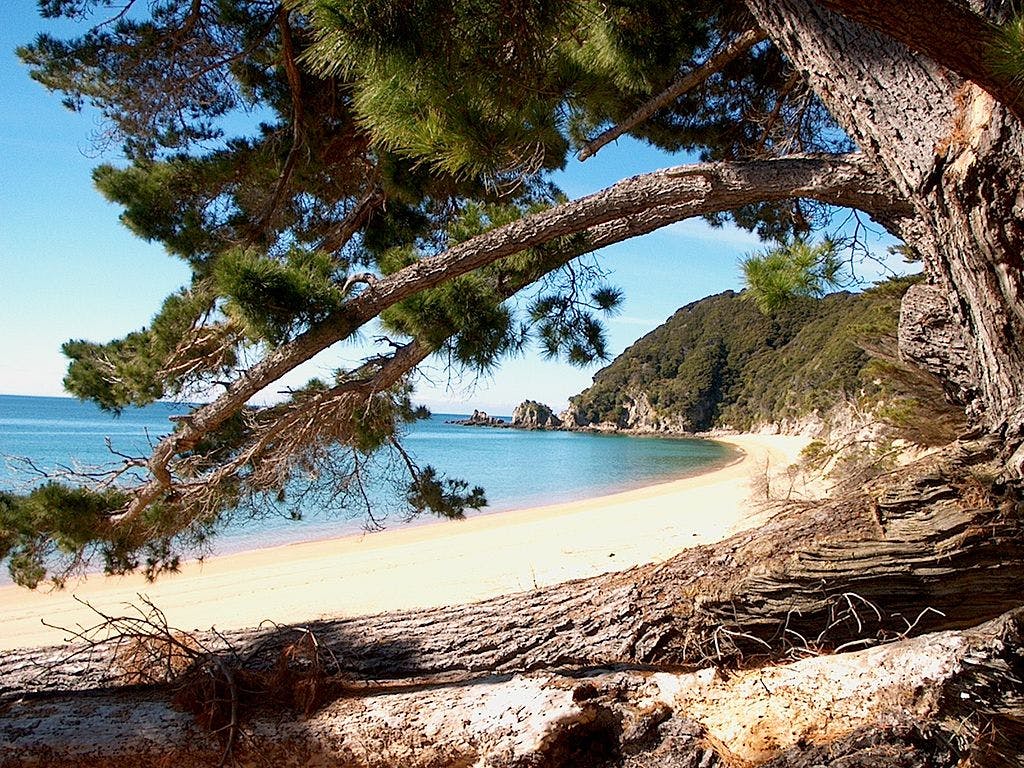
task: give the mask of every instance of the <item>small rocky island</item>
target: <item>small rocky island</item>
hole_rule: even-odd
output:
[[[515,408],[510,422],[502,418],[488,415],[485,411],[474,410],[472,415],[465,419],[450,420],[445,423],[463,426],[476,426],[533,430],[541,429],[554,430],[563,429],[563,421],[556,415],[551,407],[539,402],[527,399]]]
[[[562,429],[563,423],[548,405],[532,400],[526,400],[516,407],[513,413],[511,426],[515,428],[532,430],[539,429]]]
[[[490,416],[485,411],[474,410],[472,415],[465,419],[449,420],[445,423],[464,426],[480,426],[505,428],[512,426],[502,418]]]

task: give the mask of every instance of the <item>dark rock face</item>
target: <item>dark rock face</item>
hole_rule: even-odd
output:
[[[513,413],[511,427],[522,429],[557,429],[562,427],[562,422],[547,405],[531,400],[527,400],[517,406]]]
[[[509,424],[499,417],[489,416],[485,411],[474,410],[473,414],[468,419],[453,420],[446,423],[467,426],[509,427]]]
[[[940,379],[947,394],[958,403],[968,406],[978,403],[979,362],[975,348],[966,335],[961,324],[953,317],[946,293],[936,285],[918,284],[909,288],[902,299],[898,331],[898,347],[900,358],[934,374]]]

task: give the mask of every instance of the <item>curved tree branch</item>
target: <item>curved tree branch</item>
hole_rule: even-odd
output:
[[[156,446],[147,467],[155,478],[136,490],[134,499],[119,521],[136,517],[170,488],[168,466],[175,454],[189,450],[245,404],[256,393],[299,364],[352,333],[392,305],[419,292],[529,248],[606,225],[607,245],[692,216],[730,210],[752,203],[804,197],[865,210],[882,220],[908,214],[908,208],[860,155],[841,156],[795,156],[773,160],[681,166],[627,179],[595,194],[529,216],[477,236],[438,255],[421,260],[367,287],[330,318],[279,347],[230,385],[221,397],[197,410],[190,420]]]

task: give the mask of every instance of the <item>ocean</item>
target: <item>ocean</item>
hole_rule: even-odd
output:
[[[732,457],[730,447],[704,440],[561,432],[531,431],[462,426],[446,423],[464,414],[433,414],[430,419],[411,425],[403,443],[420,465],[429,464],[441,472],[484,487],[489,505],[474,514],[486,514],[607,494],[707,471]],[[63,467],[82,468],[108,465],[117,458],[110,452],[145,456],[149,447],[172,427],[169,416],[188,412],[185,406],[161,402],[139,409],[127,409],[119,418],[75,399],[0,395],[0,489],[20,491],[40,481],[34,469],[49,471]],[[300,521],[278,512],[236,522],[214,541],[214,554],[338,536],[366,530],[369,521],[364,510],[325,510],[306,504]],[[425,515],[408,522],[398,508],[395,491],[379,487],[371,490],[370,501],[375,514],[388,527],[426,523],[434,519]]]

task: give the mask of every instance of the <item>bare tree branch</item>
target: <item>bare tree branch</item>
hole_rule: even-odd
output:
[[[369,220],[372,215],[384,205],[386,198],[380,186],[375,184],[370,190],[343,219],[334,226],[319,245],[319,249],[334,253],[340,251],[351,239]]]
[[[280,30],[282,43],[281,56],[287,79],[292,103],[292,142],[282,170],[274,190],[264,212],[256,226],[257,233],[265,230],[279,207],[298,161],[299,154],[304,145],[304,112],[302,78],[296,62],[294,44],[289,18],[289,11],[283,6],[279,6],[277,14],[277,24]]]
[[[698,68],[681,75],[669,86],[642,106],[621,122],[605,131],[587,143],[578,154],[578,160],[584,161],[593,156],[602,148],[648,119],[655,113],[705,81],[759,42],[765,39],[765,35],[757,30],[751,29],[743,32],[728,46],[712,56]]]

